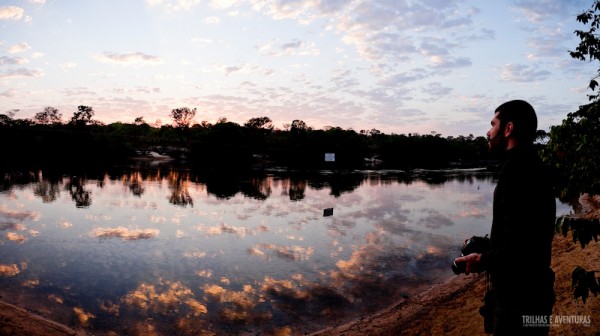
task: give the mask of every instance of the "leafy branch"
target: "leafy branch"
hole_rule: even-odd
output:
[[[577,243],[578,240],[582,249],[593,240],[598,243],[598,237],[600,234],[600,219],[586,219],[561,216],[556,218],[556,231],[566,237],[570,228],[572,234],[573,242]],[[600,271],[587,271],[583,268],[577,265],[572,274],[572,286],[573,294],[575,299],[581,298],[585,304],[590,292],[595,296],[600,292],[600,286],[599,279],[595,278],[595,273]]]
[[[582,248],[589,244],[593,240],[598,243],[598,236],[600,236],[600,219],[596,218],[592,219],[574,218],[563,216],[556,218],[556,232],[561,233],[565,237],[567,236],[569,229],[571,229],[573,241],[575,243],[579,242]]]
[[[590,292],[595,296],[600,292],[600,283],[599,285],[600,277],[598,280],[595,276],[595,273],[600,271],[587,271],[581,267],[577,266],[574,270],[572,274],[572,287],[575,300],[580,297],[585,304]]]

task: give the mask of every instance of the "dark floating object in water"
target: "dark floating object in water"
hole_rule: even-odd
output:
[[[327,208],[323,210],[323,217],[325,217],[332,216],[333,214],[333,208]]]

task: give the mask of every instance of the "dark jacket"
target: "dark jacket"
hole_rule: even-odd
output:
[[[497,303],[502,305],[521,306],[537,301],[553,300],[553,288],[554,276],[550,268],[552,243],[556,208],[551,176],[532,146],[518,146],[506,152],[498,178],[498,182],[494,193],[493,210],[493,219],[490,238],[490,250],[483,253],[481,258],[484,268],[490,275],[492,286],[496,292]]]

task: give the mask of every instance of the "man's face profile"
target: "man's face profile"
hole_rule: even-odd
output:
[[[494,154],[498,154],[506,149],[506,140],[503,129],[501,127],[501,123],[498,117],[498,113],[497,111],[491,121],[491,129],[487,132],[488,144],[489,151]]]

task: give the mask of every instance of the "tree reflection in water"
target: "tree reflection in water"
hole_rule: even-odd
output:
[[[42,199],[44,203],[50,203],[55,201],[60,195],[60,188],[58,180],[53,180],[39,176],[36,184],[33,190],[34,194]],[[41,171],[39,174],[41,175]]]
[[[289,196],[289,200],[296,201],[304,199],[307,187],[319,190],[329,187],[331,195],[337,197],[346,192],[351,192],[360,186],[365,180],[374,181],[368,174],[358,172],[338,173],[312,173],[300,174],[296,173],[275,177],[270,174],[249,175],[209,174],[193,174],[188,171],[166,170],[145,170],[134,169],[118,174],[106,174],[110,180],[121,180],[133,196],[140,197],[145,193],[144,182],[167,181],[171,194],[168,199],[171,204],[184,207],[189,205],[193,206],[194,202],[188,189],[192,183],[201,183],[208,194],[214,195],[219,199],[229,199],[240,193],[247,197],[259,200],[265,200],[271,196],[273,185],[280,182],[283,186],[283,194]],[[67,191],[77,207],[89,207],[92,203],[92,192],[86,188],[87,181],[94,181],[101,188],[104,184],[104,174],[93,174],[89,177],[84,174],[65,177],[58,175],[43,174],[39,171],[27,173],[4,173],[2,182],[5,190],[9,190],[16,185],[34,183],[34,195],[41,198],[46,203],[55,202],[60,195],[61,185],[63,190]],[[436,173],[435,184],[443,184],[449,178]],[[406,183],[419,180],[419,177],[408,177],[404,174],[397,180],[402,180]],[[423,177],[429,181],[432,177]],[[376,183],[387,183],[383,180]]]
[[[142,185],[143,179],[141,172],[137,171],[132,172],[123,174],[122,179],[124,185],[126,185],[134,196],[141,197],[145,190]]]
[[[85,189],[86,178],[80,177],[75,176],[68,179],[67,183],[65,183],[65,188],[69,193],[72,199],[75,203],[76,207],[81,208],[89,207],[92,202],[91,196],[91,192]]]
[[[171,194],[169,197],[169,202],[174,205],[185,207],[189,205],[193,207],[193,200],[189,193],[188,189],[190,181],[188,175],[184,173],[180,173],[176,171],[170,171],[167,177],[169,188],[171,190]]]

